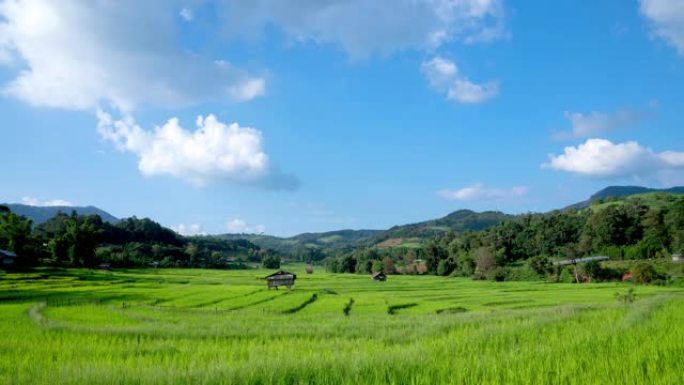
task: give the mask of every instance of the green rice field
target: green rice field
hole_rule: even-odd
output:
[[[0,273],[0,384],[669,384],[684,384],[684,297],[679,289],[650,286],[636,286],[636,301],[628,305],[617,301],[615,294],[626,292],[631,285],[616,283],[575,285],[538,282],[494,282],[426,276],[390,276],[387,282],[375,282],[362,275],[305,274],[303,265],[285,266],[299,276],[293,289],[268,290],[263,278],[270,270],[227,271],[178,269],[97,271],[93,270],[41,270],[30,273]]]

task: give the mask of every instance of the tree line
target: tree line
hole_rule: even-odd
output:
[[[331,272],[366,273],[381,271],[386,273],[451,275],[493,279],[524,279],[564,273],[555,269],[551,261],[595,255],[607,256],[616,260],[636,260],[668,257],[684,251],[684,197],[670,194],[661,194],[648,199],[636,197],[609,199],[596,202],[592,207],[580,210],[572,209],[539,214],[526,214],[515,216],[485,230],[456,233],[450,231],[413,248],[363,248],[330,255],[325,261],[326,268]],[[600,264],[593,263],[582,268],[598,278],[617,278],[615,274],[600,270]]]
[[[18,257],[18,267],[45,265],[83,267],[103,266],[124,267],[156,266],[165,267],[242,268],[247,268],[247,262],[265,262],[271,266],[280,263],[280,257],[272,251],[263,249],[246,240],[241,239],[229,241],[210,236],[184,237],[147,218],[140,219],[135,217],[123,219],[114,224],[103,221],[98,215],[79,215],[75,212],[68,214],[62,212],[45,222],[33,227],[31,219],[13,214],[6,206],[0,206],[0,248],[14,252]]]

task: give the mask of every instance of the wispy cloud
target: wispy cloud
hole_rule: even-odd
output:
[[[22,203],[27,205],[34,206],[48,207],[49,206],[74,206],[74,204],[68,201],[59,199],[51,200],[42,200],[32,197],[22,197]]]
[[[499,92],[499,85],[498,81],[491,81],[479,84],[474,83],[467,78],[460,74],[457,65],[452,61],[438,56],[421,64],[421,70],[426,77],[431,88],[438,92],[445,94],[447,99],[457,102],[467,104],[474,104],[483,102],[497,96]]]
[[[193,224],[181,224],[171,227],[175,232],[182,235],[187,236],[206,235],[207,233],[205,232],[200,224],[195,223]]]
[[[575,138],[585,138],[601,136],[618,129],[627,127],[635,124],[651,115],[651,112],[628,108],[624,108],[613,112],[601,112],[595,111],[588,113],[572,112],[566,111],[564,114],[565,118],[569,121],[571,126],[569,130],[556,132],[552,135],[555,139],[564,140]]]
[[[266,227],[262,224],[253,225],[247,223],[244,219],[236,218],[229,221],[227,225],[227,230],[231,233],[236,233],[259,234],[266,232]]]
[[[663,39],[674,47],[680,55],[684,55],[684,3],[680,0],[640,0],[640,13],[644,16],[651,22],[654,35]]]
[[[4,63],[18,69],[16,77],[4,87],[4,93],[18,98],[32,105],[63,108],[92,110],[101,105],[112,105],[121,110],[130,111],[142,105],[168,106],[173,107],[217,100],[245,101],[263,95],[266,81],[260,76],[254,76],[230,63],[189,50],[177,39],[176,21],[179,12],[173,2],[157,1],[102,1],[80,0],[71,1],[27,0],[23,1],[5,1],[0,3],[0,56]],[[192,14],[181,10],[181,17],[189,18]]]
[[[404,0],[382,1],[352,0],[298,1],[295,5],[279,0],[227,1],[220,13],[224,19],[225,28],[230,36],[250,36],[262,34],[268,26],[275,26],[294,41],[302,43],[329,44],[338,46],[353,58],[362,58],[374,55],[386,56],[395,52],[413,49],[418,50],[433,50],[451,42],[462,42],[467,44],[493,40],[506,36],[503,0]]]
[[[477,183],[472,185],[456,189],[445,189],[438,191],[438,196],[439,195],[448,200],[465,201],[492,202],[502,202],[511,201],[522,197],[526,195],[529,189],[524,186],[517,186],[510,188],[490,188],[481,183]]]
[[[179,16],[184,20],[188,22],[193,21],[194,17],[194,13],[192,9],[187,7],[184,8],[183,7],[179,13]]]

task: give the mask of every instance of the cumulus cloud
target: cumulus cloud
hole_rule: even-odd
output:
[[[676,48],[679,54],[684,55],[684,2],[680,0],[640,0],[640,12],[651,22],[654,34],[663,39]]]
[[[431,88],[438,92],[446,94],[447,99],[461,103],[472,104],[483,102],[496,96],[499,92],[499,83],[496,81],[491,81],[480,84],[473,83],[467,78],[460,74],[457,65],[453,62],[438,56],[421,64],[421,70],[426,77]]]
[[[489,201],[500,202],[513,200],[524,196],[528,193],[528,188],[524,186],[516,186],[508,189],[494,188],[490,188],[481,183],[477,183],[472,185],[457,189],[446,189],[438,191],[438,194],[444,198],[449,200],[464,201]]]
[[[101,105],[113,105],[127,112],[140,105],[178,106],[212,100],[247,100],[263,94],[264,80],[257,76],[252,76],[227,62],[193,52],[177,38],[177,20],[179,12],[174,2],[160,1],[99,1],[83,0],[63,1],[41,0],[7,0],[0,3],[0,60],[18,71],[16,77],[4,86],[4,92],[33,105],[74,109],[93,109]]]
[[[684,152],[666,151],[658,153],[633,141],[621,143],[616,143],[603,139],[589,139],[584,143],[579,145],[566,147],[563,154],[557,155],[549,154],[549,162],[542,165],[542,167],[597,178],[627,178],[646,179],[651,178],[662,179],[662,175],[670,175],[674,172],[684,170]]]
[[[177,226],[172,226],[172,230],[181,235],[186,236],[206,235],[207,234],[203,229],[201,225],[196,223],[194,224],[180,224]]]
[[[74,206],[74,204],[68,201],[59,199],[51,200],[42,200],[32,197],[22,197],[22,203],[27,205],[34,206],[46,207],[53,206]]]
[[[251,37],[264,33],[267,26],[274,26],[295,41],[337,45],[353,57],[366,57],[372,55],[387,55],[397,51],[412,49],[428,50],[437,48],[449,42],[460,41],[467,43],[493,40],[506,35],[504,24],[505,14],[502,0],[405,0],[383,1],[351,0],[299,0],[296,6],[282,0],[255,0],[251,1],[226,1],[221,10],[228,35]]]
[[[227,228],[230,233],[251,234],[257,234],[264,233],[266,229],[265,225],[260,224],[256,225],[252,225],[248,224],[245,220],[239,218],[235,218],[228,222]]]
[[[554,137],[558,139],[583,138],[594,137],[605,134],[611,131],[629,126],[635,124],[646,117],[648,113],[632,109],[624,108],[611,113],[601,112],[582,113],[565,111],[564,117],[570,122],[571,126],[570,130],[555,132]]]
[[[97,114],[98,120],[98,131],[102,138],[114,144],[118,150],[130,152],[139,157],[138,168],[145,175],[169,175],[187,180],[196,185],[201,186],[213,181],[227,181],[244,184],[259,185],[270,188],[292,189],[297,187],[297,180],[292,177],[284,175],[270,165],[268,157],[263,148],[263,139],[261,131],[234,123],[227,125],[221,122],[213,115],[199,116],[196,121],[197,130],[193,131],[183,128],[177,118],[171,118],[165,124],[150,131],[143,129],[128,115],[117,121],[110,115],[100,110]]]

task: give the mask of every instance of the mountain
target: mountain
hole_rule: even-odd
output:
[[[292,255],[299,255],[311,253],[311,249],[342,250],[366,246],[389,247],[411,247],[443,234],[448,231],[461,232],[469,230],[477,231],[492,227],[513,216],[497,212],[491,211],[480,213],[468,210],[459,210],[441,218],[416,223],[393,227],[387,230],[344,230],[316,233],[305,233],[285,238],[266,235],[248,234],[224,234],[219,237],[227,240],[246,239],[262,248],[275,250]]]
[[[684,194],[684,186],[673,187],[665,189],[659,189],[636,186],[609,186],[592,195],[589,199],[566,207],[566,209],[581,209],[586,208],[597,202],[610,198],[618,198],[641,194],[661,192],[664,193],[669,193]]]
[[[458,210],[447,215],[441,218],[410,224],[392,227],[388,230],[383,232],[375,237],[379,242],[391,238],[432,238],[443,234],[448,231],[461,232],[470,230],[475,231],[486,229],[499,224],[503,221],[514,216],[495,211],[488,211],[479,213],[469,210]]]
[[[104,222],[115,223],[119,221],[119,219],[103,210],[93,206],[80,207],[74,206],[33,206],[21,204],[3,204],[6,206],[14,213],[21,216],[24,216],[32,220],[34,225],[37,225],[45,222],[60,212],[68,214],[75,210],[80,215],[99,215]]]
[[[260,234],[223,234],[218,237],[229,240],[245,239],[265,249],[269,249],[276,250],[283,253],[293,255],[301,255],[310,252],[310,249],[318,249],[341,250],[361,246],[372,246],[371,240],[374,235],[384,232],[381,230],[339,230],[335,231],[316,233],[305,233],[286,238]]]

